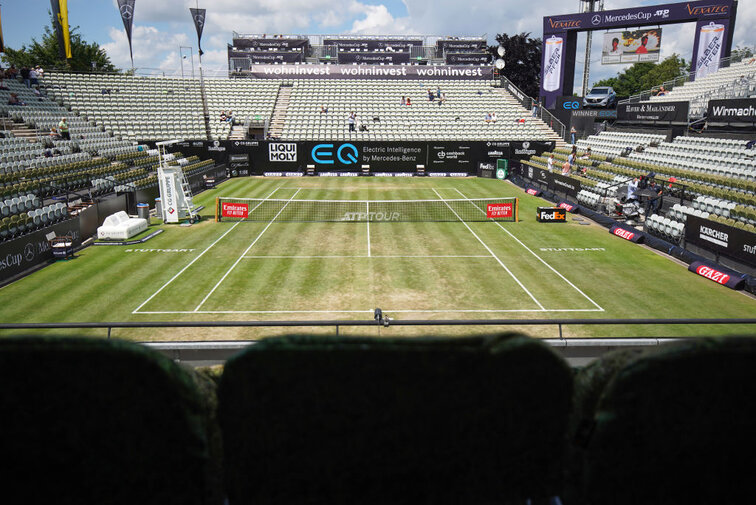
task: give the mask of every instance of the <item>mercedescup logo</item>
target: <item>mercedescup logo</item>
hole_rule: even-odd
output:
[[[708,226],[701,225],[699,230],[701,239],[719,245],[723,247],[728,247],[728,234],[724,232],[707,227]]]
[[[292,162],[297,161],[297,143],[269,143],[269,161],[274,162]]]

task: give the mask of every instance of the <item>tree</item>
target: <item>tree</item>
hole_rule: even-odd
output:
[[[510,80],[529,97],[537,97],[540,92],[540,81],[542,49],[542,42],[540,38],[530,38],[530,33],[523,33],[512,35],[504,34],[496,34],[496,42],[505,48],[505,54],[503,58],[505,66],[501,73]],[[489,46],[488,50],[495,58],[499,58],[496,51],[499,46]]]
[[[78,25],[70,30],[70,37],[72,57],[69,61],[59,57],[58,41],[54,29],[52,14],[48,9],[51,19],[50,26],[45,26],[41,42],[33,38],[30,45],[24,45],[19,49],[14,49],[6,46],[4,57],[5,62],[9,65],[14,65],[18,68],[35,66],[39,65],[46,69],[55,69],[75,71],[92,71],[92,62],[94,62],[96,70],[112,72],[116,70],[105,51],[95,42],[88,43],[81,38]]]
[[[621,72],[617,76],[599,81],[593,86],[612,86],[619,97],[628,97],[675,79],[685,73],[688,65],[684,59],[680,58],[676,53],[657,64],[650,62],[636,63]]]

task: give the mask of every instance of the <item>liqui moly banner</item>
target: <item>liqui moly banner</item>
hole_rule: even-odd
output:
[[[745,280],[743,275],[725,268],[714,263],[697,261],[689,264],[689,271],[693,272],[708,279],[735,290],[739,290],[744,286]]]
[[[610,228],[609,232],[614,235],[634,243],[643,243],[645,237],[642,232],[638,231],[638,230],[626,228],[618,225],[615,225]]]
[[[564,39],[561,37],[553,36],[545,40],[544,44],[543,79],[543,87],[546,91],[553,92],[560,88],[561,84],[561,76],[562,58],[564,50]]]

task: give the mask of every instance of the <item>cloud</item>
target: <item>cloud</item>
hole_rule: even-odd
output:
[[[188,45],[189,39],[185,33],[173,33],[160,31],[155,26],[144,26],[134,25],[132,32],[134,63],[135,67],[162,68],[163,63],[171,51],[178,52],[179,46]],[[125,30],[111,27],[108,32],[111,41],[100,46],[106,51],[115,66],[121,68],[130,68],[129,48]],[[174,67],[178,67],[179,63],[178,57],[176,56]]]

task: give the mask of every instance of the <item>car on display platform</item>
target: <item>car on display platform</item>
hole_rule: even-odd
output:
[[[618,99],[616,93],[612,87],[594,87],[583,99],[583,107],[585,108],[589,107],[612,108],[616,107]]]

